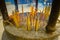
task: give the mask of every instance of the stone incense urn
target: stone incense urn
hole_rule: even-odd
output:
[[[12,11],[12,15],[11,15],[10,16],[8,15],[7,8],[6,8],[5,0],[1,0],[1,7],[0,7],[1,8],[1,12],[3,17],[4,30],[5,29],[4,33],[3,33],[5,37],[5,39],[2,39],[2,40],[58,40],[58,37],[60,35],[60,22],[57,22],[58,21],[58,17],[59,17],[60,4],[59,4],[60,3],[59,0],[53,0],[52,4],[48,4],[48,6],[47,6],[47,3],[48,1],[47,0],[44,0],[44,4],[46,4],[45,7],[43,8],[43,12],[42,9],[41,10],[39,9],[40,7],[39,6],[40,3],[39,3],[39,0],[35,0],[35,1],[32,0],[32,1],[31,0],[29,1],[29,0],[26,0],[26,3],[24,2],[25,4],[22,4],[20,5],[21,6],[21,10],[23,11],[21,12],[18,10],[19,8],[18,8],[18,1],[17,0],[14,0],[14,3],[15,3],[15,10],[14,11]],[[25,7],[27,8],[28,12],[24,8]],[[23,2],[21,1],[21,3]],[[26,5],[28,5],[28,7]],[[33,6],[33,5],[35,5]],[[30,9],[30,11],[29,10]],[[27,4],[26,3],[27,3]],[[26,4],[26,5],[25,5]],[[28,4],[29,4],[29,5]],[[52,6],[52,7],[51,7]],[[25,10],[25,11],[24,11]],[[5,34],[4,34],[5,33]]]

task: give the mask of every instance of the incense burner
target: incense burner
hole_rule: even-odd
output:
[[[58,25],[57,20],[59,15],[60,3],[59,5],[60,1],[59,0],[57,1],[58,0],[53,0],[53,2],[51,1],[50,3],[50,0],[40,0],[42,1],[38,0],[23,0],[25,1],[20,0],[20,7],[18,7],[19,0],[17,1],[18,0],[14,0],[14,3],[15,7],[13,8],[16,8],[12,11],[11,15],[9,15],[7,14],[11,11],[7,12],[8,7],[7,9],[5,3],[5,0],[0,0],[1,2],[1,6],[0,6],[3,18],[3,22],[5,31],[6,34],[9,39],[10,40],[57,40],[58,35],[60,35],[60,30],[59,32],[60,28],[60,26],[59,28],[60,24],[58,27],[57,23]]]

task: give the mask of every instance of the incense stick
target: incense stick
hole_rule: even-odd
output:
[[[30,22],[30,17],[27,13],[27,30],[30,31],[31,29],[31,24],[30,26],[31,22],[30,24],[31,20]]]

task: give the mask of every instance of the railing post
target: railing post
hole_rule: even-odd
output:
[[[3,18],[3,20],[5,20],[9,19],[7,10],[5,2],[5,0],[0,0],[0,8]]]
[[[18,11],[18,4],[17,0],[14,0],[15,4],[15,10]]]
[[[55,31],[56,30],[55,26],[59,15],[60,4],[60,0],[53,0],[51,12],[48,22],[48,23],[46,27],[46,31],[47,33],[51,33]]]

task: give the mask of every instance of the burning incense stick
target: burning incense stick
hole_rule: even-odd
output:
[[[32,6],[30,6],[30,12],[31,10],[30,14],[31,18],[29,19],[31,19],[31,23],[34,28],[34,24],[35,20],[34,21],[35,14],[34,7]]]
[[[24,8],[22,3],[22,22],[24,22]]]

